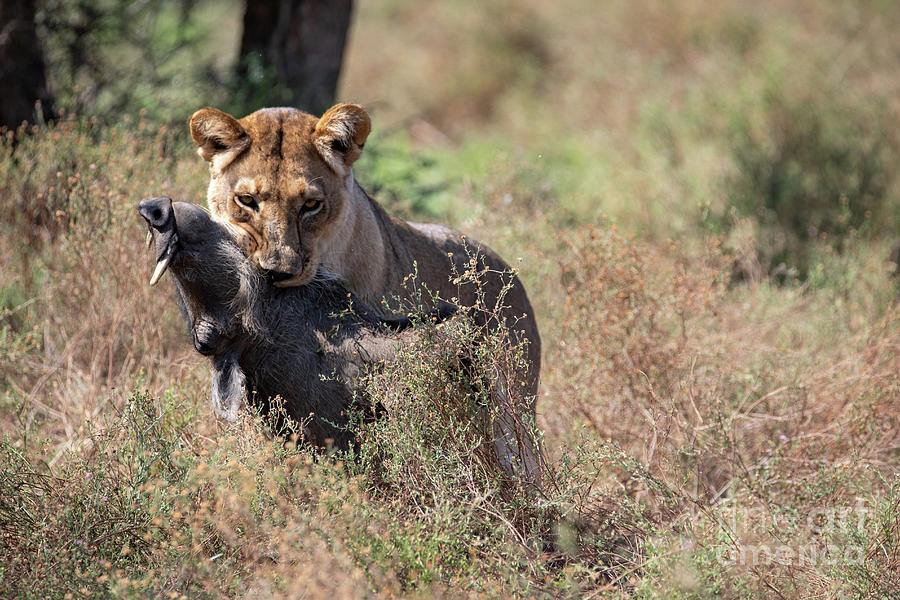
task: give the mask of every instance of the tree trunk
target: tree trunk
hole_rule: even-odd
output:
[[[24,121],[34,122],[39,116],[47,120],[52,114],[52,98],[47,87],[43,54],[37,38],[35,24],[35,0],[1,0],[0,5],[0,91],[0,125],[15,129]],[[36,102],[40,102],[36,111]]]
[[[352,0],[247,0],[240,56],[239,77],[248,78],[248,66],[251,62],[273,69],[277,82],[284,89],[282,94],[275,93],[275,99],[319,115],[334,102],[352,10]]]

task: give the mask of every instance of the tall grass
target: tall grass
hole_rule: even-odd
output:
[[[540,492],[497,468],[489,451],[484,374],[503,369],[502,353],[461,322],[421,327],[419,341],[367,384],[386,417],[358,428],[359,450],[351,455],[321,455],[275,437],[265,423],[249,414],[234,427],[215,422],[208,400],[208,367],[191,349],[166,280],[151,290],[146,282],[151,267],[133,207],[144,196],[163,194],[202,204],[207,175],[186,134],[138,114],[116,120],[67,117],[0,143],[0,589],[9,597],[329,597],[886,598],[898,596],[900,318],[891,252],[898,203],[895,70],[897,6],[879,2],[658,3],[565,1],[560,4],[507,3],[479,13],[468,2],[360,4],[343,84],[345,98],[369,105],[377,131],[355,171],[392,211],[412,218],[447,221],[489,244],[516,266],[536,309],[545,350],[537,421],[546,458]]]

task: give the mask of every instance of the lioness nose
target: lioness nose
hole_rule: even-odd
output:
[[[269,271],[268,274],[269,279],[274,282],[278,282],[286,280],[292,278],[293,274],[285,272],[277,271]]]
[[[147,198],[142,200],[138,206],[138,211],[149,224],[158,229],[162,229],[173,216],[171,197],[159,197],[157,198]]]

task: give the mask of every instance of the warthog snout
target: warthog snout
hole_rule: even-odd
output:
[[[148,198],[141,201],[138,206],[139,213],[142,215],[149,225],[161,231],[167,226],[174,227],[173,211],[171,198],[167,197],[158,197],[156,198]]]
[[[177,241],[177,235],[175,231],[175,225],[174,212],[171,199],[167,197],[143,199],[138,206],[139,212],[151,228],[147,238],[148,248],[155,240],[157,264],[150,281],[150,285],[156,284],[168,266],[174,252],[174,246]]]

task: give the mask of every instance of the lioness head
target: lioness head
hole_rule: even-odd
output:
[[[370,131],[370,120],[364,109],[358,105],[342,103],[331,108],[320,118],[292,108],[266,108],[239,119],[214,108],[203,108],[190,118],[190,130],[201,157],[210,163],[209,208],[214,218],[232,227],[244,252],[281,287],[304,285],[312,280],[323,263],[336,236],[341,235],[351,191],[354,183],[351,166],[358,158]]]

